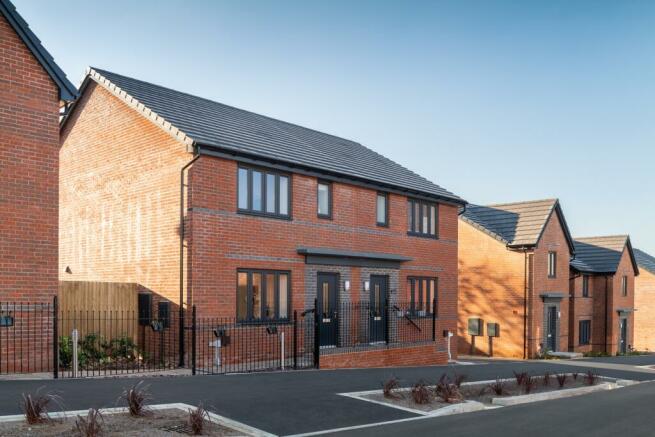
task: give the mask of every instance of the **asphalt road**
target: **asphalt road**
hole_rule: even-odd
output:
[[[340,396],[336,393],[380,388],[382,382],[393,375],[399,378],[405,387],[421,379],[433,382],[444,372],[456,371],[467,375],[470,381],[512,376],[512,371],[528,371],[532,373],[586,371],[587,362],[577,369],[557,361],[492,361],[474,365],[442,366],[413,368],[286,372],[243,375],[147,378],[153,403],[183,402],[195,405],[201,401],[217,413],[269,432],[281,435],[311,432],[416,417],[411,413]],[[570,435],[564,421],[593,423],[599,414],[591,408],[580,413],[580,418],[559,405],[587,406],[591,399],[598,398],[609,410],[602,420],[617,417],[617,423],[628,424],[618,412],[632,408],[633,403],[647,398],[649,390],[653,393],[649,406],[655,405],[655,390],[651,384],[609,393],[620,402],[607,404],[608,395],[571,398],[566,401],[536,403],[531,405],[414,422],[358,431],[389,435],[397,433],[396,426],[406,426],[420,434],[433,434],[435,429],[459,432],[458,426],[472,426],[479,416],[492,425],[475,428],[488,434],[497,426],[500,433],[510,426],[529,434],[558,427],[560,435]],[[0,414],[20,414],[19,404],[21,393],[34,391],[40,387],[48,391],[54,391],[62,396],[66,409],[80,409],[115,406],[122,391],[140,379],[90,379],[34,381],[0,381]],[[637,372],[620,362],[613,368],[594,368],[595,372],[606,376],[642,380],[655,380],[655,373]],[[523,411],[520,420],[513,415],[515,410]],[[620,401],[636,395],[636,401],[630,401]],[[631,409],[632,423],[638,420]],[[646,360],[655,364],[655,355]],[[544,415],[544,410],[553,416],[548,419]],[[655,413],[646,416],[655,420]]]

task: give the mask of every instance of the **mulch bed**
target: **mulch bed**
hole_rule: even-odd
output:
[[[155,410],[149,416],[135,418],[123,413],[119,414],[104,414],[103,436],[127,436],[131,437],[142,436],[180,436],[189,435],[187,424],[188,412],[177,409]],[[53,419],[49,422],[36,425],[29,425],[24,421],[8,422],[0,423],[0,435],[4,437],[15,437],[36,436],[59,437],[80,435],[75,428],[76,416],[64,419]],[[242,436],[244,433],[214,422],[206,423],[202,435],[209,436]]]

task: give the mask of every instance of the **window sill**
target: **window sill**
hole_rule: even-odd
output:
[[[378,227],[389,228],[389,224],[387,223],[376,223],[377,228]]]
[[[257,217],[274,219],[291,221],[293,217],[289,216],[281,215],[263,212],[253,211],[248,210],[238,209],[237,214],[249,216],[253,216]]]
[[[406,235],[414,237],[423,238],[437,240],[439,239],[438,236],[433,235],[429,234],[425,234],[408,231]]]
[[[319,219],[328,220],[332,220],[332,216],[330,215],[324,215],[318,214],[317,217]]]

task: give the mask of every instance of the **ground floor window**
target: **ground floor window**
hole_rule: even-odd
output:
[[[409,302],[411,312],[416,315],[427,315],[432,314],[433,301],[437,296],[437,278],[425,277],[409,277],[407,286],[408,288],[408,304]]]
[[[290,273],[286,271],[239,269],[237,273],[237,320],[243,321],[289,320],[290,285]]]
[[[591,320],[580,320],[579,323],[579,345],[588,345],[590,342],[590,338]]]

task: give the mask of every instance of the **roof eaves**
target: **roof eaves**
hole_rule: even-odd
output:
[[[87,69],[87,77],[93,80],[118,98],[141,114],[174,138],[192,148],[195,143],[193,139],[151,109],[113,83],[91,67]]]
[[[37,36],[32,31],[27,23],[20,15],[13,4],[8,0],[0,0],[0,13],[5,16],[9,23],[27,47],[58,87],[59,91],[59,99],[66,101],[73,101],[78,95],[78,90],[67,78],[65,73],[61,69],[54,61],[54,59],[41,43]]]
[[[625,246],[624,249],[627,247],[633,267],[635,276],[639,276],[640,272],[639,273],[639,268],[632,246],[631,241],[629,235],[626,240]]]
[[[537,239],[537,243],[539,242],[545,230],[547,224],[552,216],[553,212],[556,212],[569,247],[571,254],[574,255],[575,251],[574,241],[569,229],[560,204],[559,199],[555,199],[555,201],[547,218],[544,223]]]
[[[349,182],[356,183],[360,185],[384,191],[387,190],[410,197],[431,201],[435,201],[456,206],[464,206],[469,203],[458,197],[453,198],[432,193],[409,189],[391,184],[379,182],[364,178],[360,178],[326,170],[264,156],[249,154],[227,145],[221,145],[205,142],[198,142],[194,144],[200,154],[204,154],[236,160],[248,164],[273,167],[283,171],[300,173],[312,176],[319,177],[339,182]]]

